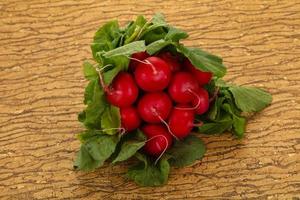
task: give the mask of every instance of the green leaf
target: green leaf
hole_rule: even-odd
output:
[[[125,30],[125,42],[123,43],[127,44],[135,40],[139,40],[139,38],[143,30],[145,30],[149,24],[145,18],[141,15],[139,15],[135,21],[136,22],[132,22]]]
[[[95,136],[94,132],[93,132],[89,130],[85,131],[84,131],[80,133],[77,135],[77,139],[79,139],[81,143],[84,143],[91,138]]]
[[[85,143],[91,139],[92,138],[98,135],[102,135],[104,134],[102,130],[93,130],[90,129],[86,130],[78,134],[77,137],[80,141],[81,143]]]
[[[127,35],[130,36],[134,31],[134,29],[133,24],[136,22],[132,21],[129,21],[125,26],[120,28],[121,32],[125,34],[127,37]]]
[[[130,56],[134,53],[144,51],[146,50],[145,41],[136,41],[125,45],[103,53],[103,56],[107,58],[117,56],[125,56],[129,57]]]
[[[181,30],[174,27],[170,27],[168,32],[165,37],[165,40],[169,40],[174,42],[178,42],[179,40],[184,39],[188,37],[188,34],[184,31]]]
[[[212,106],[211,104],[208,114],[208,118],[211,120],[215,120],[219,111],[219,106],[218,99],[216,99],[214,103],[213,104]]]
[[[138,159],[138,160],[143,162],[146,168],[148,165],[148,163],[152,163],[151,162],[147,156],[147,155],[137,152],[134,156]]]
[[[215,79],[213,78],[209,83],[203,86],[204,89],[207,90],[208,93],[212,96],[218,87],[215,85]]]
[[[164,26],[167,27],[168,25],[166,21],[165,22],[165,18],[163,14],[158,12],[156,13],[155,13],[151,21],[153,24],[154,25],[158,27],[160,26]]]
[[[239,138],[242,138],[244,135],[245,130],[246,126],[246,119],[242,117],[237,116],[233,116],[233,131],[235,135]]]
[[[148,26],[150,27],[146,29],[145,33],[141,34],[141,37],[139,37],[143,40],[145,40],[145,43],[148,45],[153,42],[157,41],[158,40],[164,39],[166,34],[167,34],[167,30],[163,27]],[[156,29],[153,29],[154,28]]]
[[[91,47],[94,59],[98,62],[102,64],[101,58],[99,57],[98,53],[101,52],[109,51],[117,47],[117,46],[122,35],[117,21],[113,19],[113,21],[108,22],[98,29],[98,30],[95,34],[93,44],[92,42]]]
[[[131,157],[140,149],[145,145],[145,141],[131,140],[130,141],[126,141],[122,144],[121,149],[118,155],[114,160],[112,163],[120,162],[129,159]]]
[[[229,90],[227,89],[229,88],[221,88],[219,91],[220,95],[224,97],[227,101],[227,103],[231,103],[230,104],[234,103],[233,96]]]
[[[102,166],[105,160],[106,160],[111,156],[114,151],[119,140],[119,139],[117,135],[110,136],[112,135],[100,135],[95,138],[93,138],[86,142],[85,145],[87,150],[93,159],[99,161],[100,165],[98,166]]]
[[[219,117],[220,113],[220,108],[222,104],[225,99],[224,97],[217,97],[214,103],[212,103],[214,104],[210,106],[210,109],[208,113],[208,118],[211,120],[215,120]]]
[[[239,108],[237,108],[234,102],[232,94],[231,94],[228,89],[231,86],[227,86],[220,89],[219,95],[212,106],[210,108],[208,115],[210,121],[206,121],[203,126],[199,127],[199,132],[207,134],[220,134],[226,131],[230,131],[239,138],[242,138],[245,132],[246,120],[244,117],[240,116],[241,112]],[[226,85],[223,82],[222,85]]]
[[[218,120],[219,121],[205,123],[201,126],[198,128],[199,132],[199,133],[210,134],[220,134],[231,128],[233,121],[229,114],[227,114],[223,116],[222,119]]]
[[[85,89],[84,96],[84,104],[86,105],[92,102],[93,101],[94,93],[95,84],[98,84],[98,81],[96,80],[91,80]]]
[[[187,137],[182,141],[176,141],[174,146],[167,152],[171,157],[169,160],[171,165],[177,167],[182,167],[187,166],[193,164],[196,160],[200,160],[204,155],[206,150],[205,151],[205,146],[203,142],[197,137],[193,135],[190,135]]]
[[[104,82],[106,85],[110,85],[113,80],[118,74],[121,70],[122,71],[124,70],[120,67],[114,67],[114,68],[103,73],[103,76]]]
[[[231,86],[232,86],[232,85],[226,82],[222,79],[220,78],[215,78],[214,80],[215,86],[223,88],[227,88]]]
[[[181,39],[187,38],[188,36],[189,35],[185,32],[179,29],[172,27],[170,27],[169,30],[164,39],[160,39],[149,44],[146,48],[147,52],[151,55],[152,55],[159,51],[165,47],[171,44],[177,45],[174,43],[179,43],[177,42]]]
[[[83,111],[79,113],[78,116],[78,121],[82,123],[84,123],[84,122],[86,118],[86,116],[85,111]]]
[[[172,43],[171,41],[167,41],[163,39],[159,39],[161,40],[158,40],[150,44],[146,47],[147,52],[151,55],[152,55],[159,51],[168,45]]]
[[[212,55],[199,49],[198,48],[186,47],[182,45],[177,45],[177,50],[183,54],[190,60],[193,65],[203,71],[208,71],[212,72],[215,76],[219,77],[223,77],[226,73],[226,69],[224,65],[223,65],[221,61],[222,61],[219,57]]]
[[[138,15],[135,22],[136,26],[143,27],[147,22],[147,21],[143,15],[139,15],[139,17]]]
[[[143,186],[159,186],[163,185],[167,182],[170,169],[170,166],[167,159],[163,158],[159,161],[157,165],[155,165],[148,160],[148,159],[145,155],[139,154],[138,158],[143,162],[141,162],[135,166],[130,168],[129,169],[126,175],[128,178],[134,180],[138,185]]]
[[[153,17],[150,23],[151,24],[147,23],[147,25],[141,33],[139,38],[145,40],[146,44],[149,44],[158,40],[163,39],[164,39],[166,34],[167,34],[169,25],[166,22],[163,15],[160,13],[156,13]]]
[[[98,74],[94,66],[88,62],[86,60],[83,65],[84,70],[84,74],[85,78],[89,80],[93,80],[98,79]]]
[[[231,114],[231,117],[233,121],[233,131],[235,135],[239,138],[242,138],[244,135],[246,123],[246,119],[240,116],[239,117],[239,112],[238,115],[236,110],[235,112],[235,105],[233,104],[226,103],[222,105],[222,108],[227,111],[227,112]]]
[[[272,96],[268,93],[260,89],[252,87],[233,86],[229,88],[229,90],[232,94],[237,107],[241,110],[245,112],[256,112],[260,111],[266,107],[270,104],[272,100]]]
[[[121,124],[120,113],[119,108],[116,107],[111,105],[112,106],[107,106],[103,113],[101,118],[101,122],[102,128],[104,132],[110,135],[116,134],[119,130],[117,129],[120,128]]]
[[[105,160],[107,160],[114,151],[117,144],[119,140],[117,136],[101,135],[97,135],[97,132],[93,131],[86,131],[79,136],[84,142],[81,146],[80,150],[77,155],[74,165],[75,168],[85,171],[89,171],[93,170],[98,167],[102,166]]]
[[[102,90],[99,85],[98,80],[95,80],[96,82],[92,91],[91,92],[93,95],[93,97],[89,96],[88,101],[87,99],[88,105],[84,112],[85,112],[85,116],[84,125],[89,128],[101,129],[101,118],[102,112],[103,112],[106,105],[106,101],[104,96],[104,92]]]
[[[104,65],[109,65],[113,66],[113,68],[105,71],[103,74],[104,81],[106,85],[109,85],[117,74],[121,71],[127,71],[129,63],[129,59],[127,57],[123,56],[116,56],[109,58],[105,58],[103,59]]]
[[[147,139],[147,138],[143,132],[139,129],[138,128],[135,132],[135,138],[139,140],[142,140],[143,141]]]
[[[137,152],[134,152],[131,156],[131,149],[134,149],[138,145],[137,143],[141,142],[145,142],[147,138],[146,137],[143,132],[138,129],[134,130],[136,131],[127,132],[127,134],[126,134],[121,137],[120,136],[120,141],[117,146],[115,151],[111,157],[109,158],[113,161],[119,156],[123,155],[122,158],[125,154],[125,156],[129,156],[128,158],[135,154]],[[127,145],[123,147],[122,147],[124,143],[129,143],[128,147]],[[131,145],[132,143],[132,147]],[[120,154],[122,155],[119,155]]]
[[[101,165],[101,161],[97,160],[96,160],[90,155],[88,150],[87,149],[86,145],[82,144],[78,153],[76,159],[74,163],[74,168],[77,169],[84,171],[91,171],[93,170]]]

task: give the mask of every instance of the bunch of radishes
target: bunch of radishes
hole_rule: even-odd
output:
[[[272,97],[269,93],[254,87],[236,85],[232,83],[228,83],[221,78],[227,73],[221,57],[214,55],[199,48],[186,46],[180,41],[189,37],[188,33],[167,23],[162,14],[156,13],[150,21],[141,15],[121,28],[117,20],[111,20],[101,26],[95,34],[91,47],[94,62],[84,62],[84,76],[89,82],[85,89],[84,98],[85,109],[78,116],[78,120],[86,127],[77,136],[81,143],[73,168],[85,171],[91,171],[102,166],[108,160],[113,164],[128,160],[134,156],[138,162],[127,170],[126,177],[134,181],[140,186],[159,186],[167,183],[171,166],[178,167],[183,167],[191,165],[204,156],[206,150],[204,142],[197,136],[189,133],[193,132],[204,134],[219,134],[230,131],[235,137],[240,138],[244,136],[247,119],[244,114],[259,112],[271,103]]]
[[[206,112],[209,107],[209,93],[202,87],[212,79],[212,72],[204,72],[194,67],[188,59],[178,55],[173,55],[169,52],[163,52],[151,57],[146,51],[132,54],[130,61],[128,72],[121,72],[116,76],[111,84],[106,91],[106,98],[109,103],[120,108],[121,122],[122,127],[128,132],[138,128],[146,135],[147,141],[144,147],[144,151],[149,155],[159,157],[172,145],[173,139],[181,140],[187,136],[197,124],[194,124],[195,119],[195,115],[200,115]]]

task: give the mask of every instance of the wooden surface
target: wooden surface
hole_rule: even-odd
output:
[[[7,199],[180,199],[296,199],[300,198],[300,35],[300,4],[298,0],[239,1],[222,0],[217,2],[212,0],[194,1],[190,0],[172,1],[106,1],[86,0],[82,1],[70,0],[33,0],[29,1],[13,0],[0,0],[0,199]],[[106,21],[115,18],[124,23],[138,14],[145,14],[148,18],[156,11],[163,12],[169,22],[187,31],[191,37],[184,44],[201,47],[223,57],[228,69],[226,79],[244,85],[252,85],[264,88],[272,93],[274,99],[272,105],[251,119],[247,127],[246,138],[240,141],[231,138],[229,134],[218,137],[202,137],[207,145],[208,150],[203,161],[182,169],[172,169],[168,185],[158,188],[141,188],[123,178],[126,166],[106,166],[91,174],[73,172],[72,165],[79,143],[74,137],[82,128],[77,120],[77,114],[83,107],[83,90],[86,84],[82,72],[82,61],[91,58],[90,43],[96,29]]]

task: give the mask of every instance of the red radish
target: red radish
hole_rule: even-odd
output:
[[[186,66],[187,68],[196,78],[198,82],[201,86],[209,83],[213,75],[211,72],[205,72],[195,68],[192,64],[188,59],[185,59],[184,64],[185,68]]]
[[[148,93],[146,94],[142,97],[141,98],[138,103],[138,112],[142,119],[147,122],[152,123],[159,123],[163,121],[161,120],[166,120],[172,108],[172,102],[168,95],[166,93],[160,92],[156,92],[154,93]]]
[[[168,91],[171,97],[175,102],[180,103],[188,103],[192,101],[195,96],[194,92],[193,91],[197,90],[199,87],[197,81],[190,73],[186,72],[176,72],[171,81],[169,86]]]
[[[136,68],[140,63],[139,61],[142,61],[147,58],[151,56],[146,52],[137,52],[139,53],[135,53],[131,55],[132,60],[131,58],[129,65],[129,69],[132,71],[134,71]]]
[[[161,53],[157,56],[163,59],[170,67],[172,72],[175,72],[180,70],[180,64],[177,57],[173,55],[169,52],[165,52]]]
[[[193,110],[189,110],[179,109],[182,108],[186,108],[191,107],[188,105],[180,104],[174,108],[170,114],[168,124],[171,131],[173,135],[175,135],[178,139],[182,139],[186,137],[191,131],[194,125],[193,123],[194,121],[195,114]]]
[[[201,114],[205,113],[208,110],[209,106],[209,96],[207,91],[203,88],[200,88],[194,92],[199,96],[193,99],[192,104],[193,106],[197,106],[197,108],[195,110],[196,113],[200,115]],[[198,103],[198,107],[197,105]]]
[[[106,97],[109,103],[118,107],[127,107],[133,104],[137,98],[138,96],[138,88],[131,74],[124,72],[120,72],[113,80],[111,85],[106,93]]]
[[[125,107],[120,109],[121,121],[121,126],[127,131],[131,131],[139,127],[141,122],[141,120],[138,114],[137,109],[131,106],[132,107]]]
[[[161,155],[171,146],[172,142],[172,137],[168,132],[166,128],[162,125],[157,125],[150,124],[146,125],[141,129],[145,135],[146,135],[148,140],[147,141],[144,147],[144,151],[148,154],[154,156],[159,156]]]
[[[170,81],[171,77],[171,70],[169,66],[165,61],[160,58],[156,57],[149,57],[142,62],[144,63],[140,63],[137,67],[134,73],[137,84],[140,88],[144,90],[149,92],[160,91],[166,88],[168,85]]]

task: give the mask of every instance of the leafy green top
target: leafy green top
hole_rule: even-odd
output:
[[[199,132],[209,134],[219,134],[225,131],[232,131],[238,138],[242,138],[244,135],[246,123],[246,118],[241,114],[246,113],[251,113],[260,111],[271,103],[273,97],[268,93],[260,89],[252,87],[243,87],[225,83],[222,79],[214,79],[207,87],[218,89],[218,95],[210,108],[209,113],[208,111],[207,116],[204,120],[204,125],[199,128]]]

